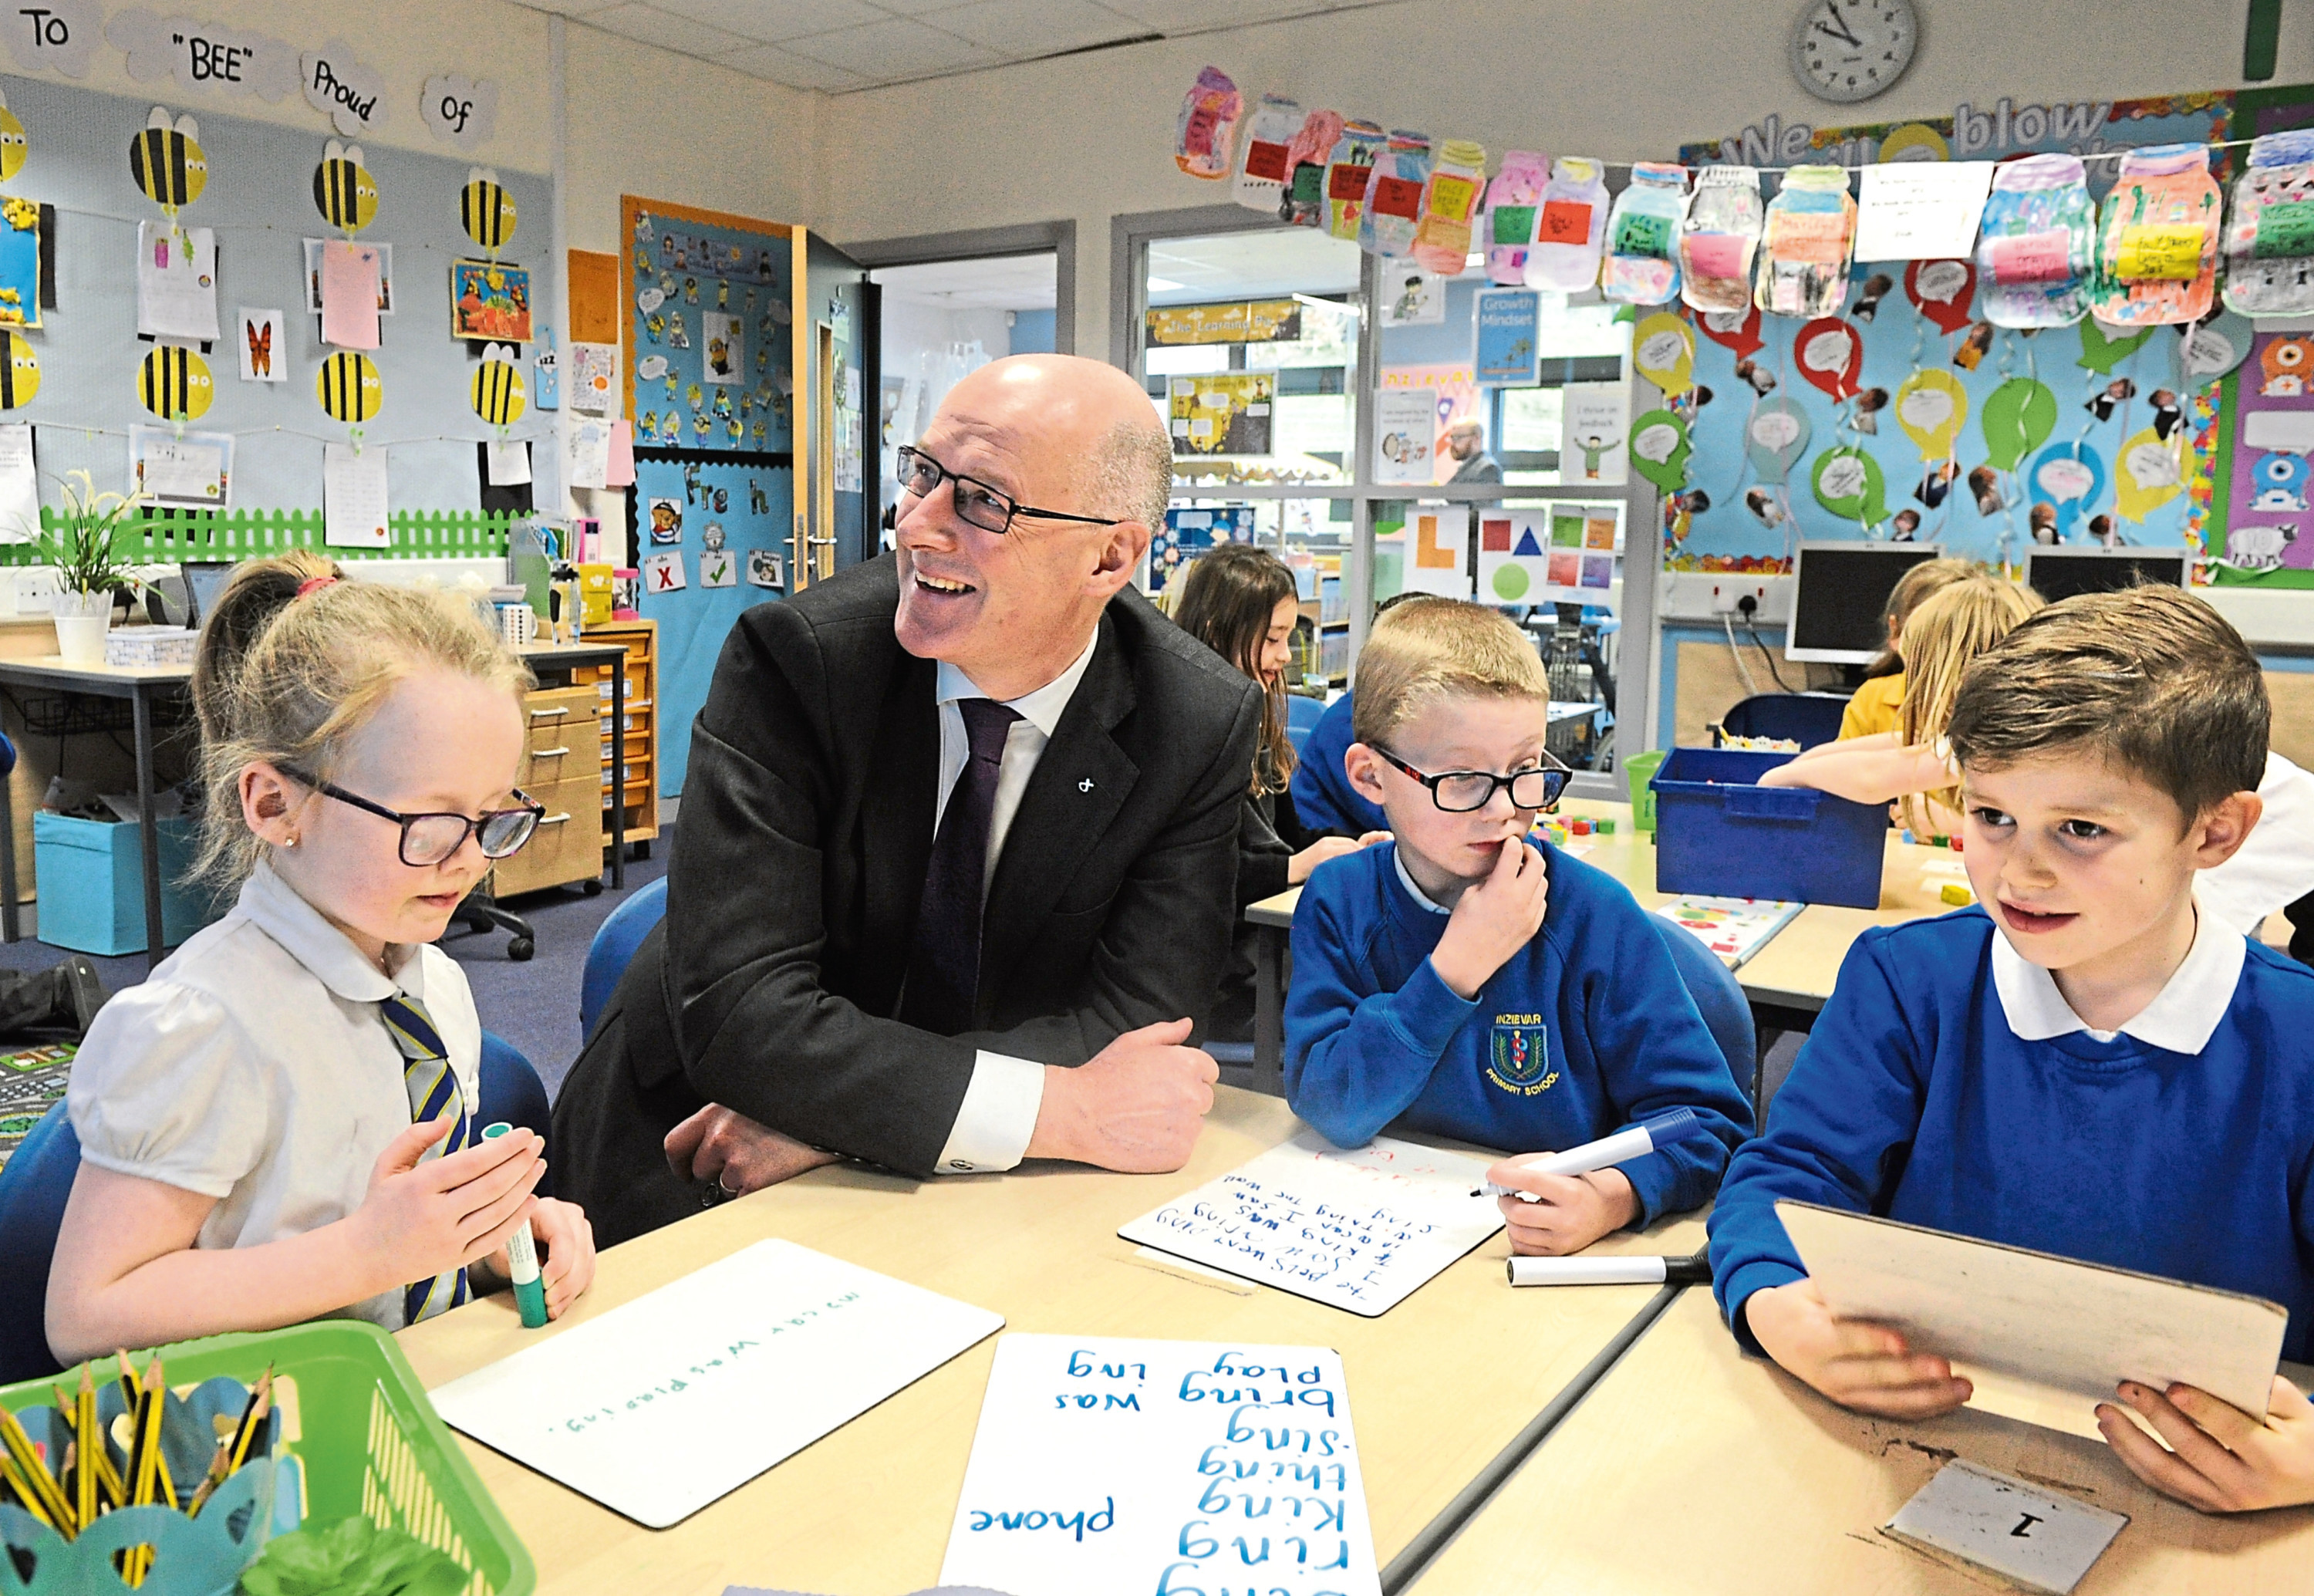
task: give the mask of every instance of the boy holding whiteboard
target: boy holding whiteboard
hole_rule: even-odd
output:
[[[1958,1406],[1972,1391],[1942,1358],[1913,1354],[1891,1328],[1833,1318],[1804,1273],[1771,1205],[1788,1197],[2267,1298],[2290,1309],[2284,1358],[2314,1358],[2314,975],[2196,911],[2195,877],[2231,857],[2258,821],[2270,710],[2256,656],[2216,612],[2180,589],[2145,587],[2066,600],[2022,623],[1966,673],[1947,732],[1962,773],[1966,869],[1982,907],[1862,935],[1775,1107],[1768,1133],[1736,1155],[1710,1223],[1716,1292],[1737,1336],[1838,1403],[1874,1414],[1924,1418]],[[2111,1403],[2097,1417],[2115,1454],[2147,1483],[2210,1512],[2314,1502],[2314,1405],[2278,1377],[2265,1414],[2247,1415],[2182,1384],[2162,1393],[2124,1382],[2117,1394],[2169,1444],[2166,1451]]]
[[[1610,1233],[1707,1202],[1733,1148],[1752,1128],[1749,1108],[1648,917],[1614,878],[1527,836],[1538,813],[1556,800],[1569,773],[1545,753],[1549,681],[1532,643],[1499,613],[1461,601],[1428,600],[1399,612],[1361,653],[1347,775],[1360,795],[1382,807],[1394,840],[1319,866],[1304,888],[1293,925],[1294,977],[1285,1012],[1286,1092],[1293,1108],[1339,1147],[1362,1147],[1391,1122],[1494,1148],[1564,1151],[1680,1107],[1692,1110],[1704,1131],[1609,1169],[1577,1176],[1539,1174],[1506,1160],[1488,1178],[1534,1199],[1501,1198],[1515,1252],[1569,1254]]]

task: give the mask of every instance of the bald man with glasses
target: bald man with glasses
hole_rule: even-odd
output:
[[[664,922],[642,945],[557,1100],[552,1128],[559,1194],[585,1204],[604,1246],[842,1157],[920,1177],[1003,1170],[1031,1158],[1153,1173],[1182,1166],[1212,1100],[1214,1063],[1188,1043],[1208,1012],[1231,943],[1238,817],[1261,715],[1253,684],[1156,613],[1130,586],[1170,492],[1170,443],[1144,392],[1115,367],[1072,357],[1027,356],[993,362],[956,384],[918,444],[901,452],[895,551],[744,615],[729,637],[693,738]]]

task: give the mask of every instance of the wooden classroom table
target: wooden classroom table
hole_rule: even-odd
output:
[[[1134,1177],[1047,1163],[1003,1175],[914,1181],[852,1166],[827,1167],[603,1253],[594,1287],[569,1318],[543,1332],[523,1332],[509,1295],[493,1296],[401,1333],[400,1344],[429,1389],[610,1309],[761,1239],[779,1236],[1005,1315],[1008,1330],[1335,1347],[1343,1355],[1378,1561],[1387,1565],[1412,1542],[1426,1551],[1491,1486],[1541,1433],[1520,1439],[1544,1410],[1597,1376],[1674,1293],[1647,1285],[1514,1290],[1504,1280],[1508,1241],[1499,1233],[1382,1317],[1369,1319],[1252,1283],[1200,1277],[1140,1258],[1116,1227],[1284,1141],[1298,1124],[1280,1100],[1223,1086],[1188,1168],[1170,1177]],[[717,1596],[731,1583],[854,1596],[895,1596],[936,1584],[995,1346],[994,1336],[672,1530],[649,1531],[462,1436],[469,1458],[538,1564],[541,1592],[593,1596],[607,1591]],[[1688,1253],[1703,1244],[1702,1221],[1689,1215],[1600,1245],[1599,1250]]]
[[[2145,1487],[2100,1442],[1966,1410],[1923,1424],[1868,1418],[1832,1405],[1768,1362],[1740,1354],[1705,1287],[1688,1288],[1410,1587],[1415,1596],[1491,1596],[1513,1591],[1579,1591],[1586,1596],[1976,1596],[2006,1587],[1991,1574],[1964,1574],[1880,1533],[1880,1526],[1955,1455],[2129,1515],[2131,1521],[2077,1588],[2080,1596],[2256,1596],[2307,1592],[2314,1565],[2314,1507],[2230,1516],[2205,1515]],[[2305,1387],[2314,1371],[2286,1364],[2283,1372]]]

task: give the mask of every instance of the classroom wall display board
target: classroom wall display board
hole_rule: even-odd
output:
[[[190,119],[181,106],[13,75],[0,80],[7,110],[26,129],[22,167],[6,179],[5,206],[52,210],[36,282],[42,308],[10,337],[11,371],[37,380],[28,398],[19,381],[8,419],[32,423],[43,486],[85,469],[100,487],[129,487],[131,427],[167,433],[179,416],[234,440],[228,497],[218,513],[193,511],[161,542],[207,530],[297,542],[310,529],[274,517],[243,525],[248,512],[313,513],[322,505],[324,445],[347,443],[356,425],[362,450],[384,453],[391,466],[392,526],[431,516],[437,552],[504,552],[504,521],[483,522],[477,445],[499,432],[474,412],[469,395],[484,346],[452,338],[454,264],[481,252],[461,223],[468,162],[382,146],[366,154],[310,131],[251,120],[203,103]],[[375,410],[353,423],[325,415],[316,387],[325,356],[358,348],[378,376]],[[534,245],[542,260],[552,185],[546,177],[503,170],[495,178],[523,231],[502,237],[501,258],[511,267]],[[322,271],[374,272],[378,301],[334,328],[340,341],[326,345],[315,287]],[[528,288],[539,323],[554,322],[552,275],[541,269]],[[513,438],[549,436],[536,413],[512,419]],[[543,472],[555,469],[552,447],[534,452]],[[515,351],[526,377],[534,348]],[[333,261],[322,245],[353,253]]]
[[[786,453],[792,448],[794,230],[787,225],[623,196],[622,340],[628,416],[639,447],[684,447],[711,454]]]
[[[1632,422],[1633,467],[1663,488],[1665,565],[1678,570],[1788,572],[1793,542],[1803,537],[1935,542],[1959,557],[2017,565],[2035,543],[2192,548],[2204,558],[2204,580],[2314,586],[2314,535],[2301,540],[2314,410],[2290,364],[2314,343],[2221,312],[2185,326],[2112,327],[2094,320],[2025,331],[1989,321],[1975,260],[1857,261],[1837,313],[1812,319],[1678,306],[1637,313],[1633,366],[1661,393],[1660,409]],[[1810,130],[1809,148],[1756,161],[1992,160],[2035,152],[2108,151],[2179,142],[2217,144],[2314,123],[2314,85],[2051,107],[2019,105],[1912,123]],[[1694,166],[1754,161],[1759,152],[1730,140],[1684,145],[1680,158]],[[2115,183],[2117,162],[2087,161],[2088,188],[2099,199]],[[2243,152],[2217,148],[2211,170],[2230,191]],[[1649,451],[1643,428],[1653,419],[1660,446]]]

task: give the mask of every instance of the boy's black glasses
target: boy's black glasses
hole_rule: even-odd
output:
[[[1118,525],[1117,520],[1054,511],[1021,505],[1007,494],[985,483],[957,474],[909,445],[897,450],[897,482],[902,492],[919,498],[930,496],[944,480],[953,484],[952,505],[958,518],[979,529],[1000,534],[1006,533],[1014,518],[1023,516],[1100,525]]]
[[[532,836],[545,814],[544,807],[518,789],[513,791],[522,807],[487,812],[476,818],[455,813],[401,814],[339,787],[283,766],[282,772],[331,798],[400,824],[399,855],[402,863],[414,869],[439,865],[460,851],[470,834],[475,836],[486,859],[504,859],[519,850]]]
[[[1437,808],[1447,813],[1469,813],[1486,808],[1497,790],[1507,789],[1515,809],[1543,810],[1557,803],[1573,772],[1546,754],[1547,765],[1504,775],[1476,772],[1425,772],[1377,745],[1373,751],[1386,763],[1428,789]]]

